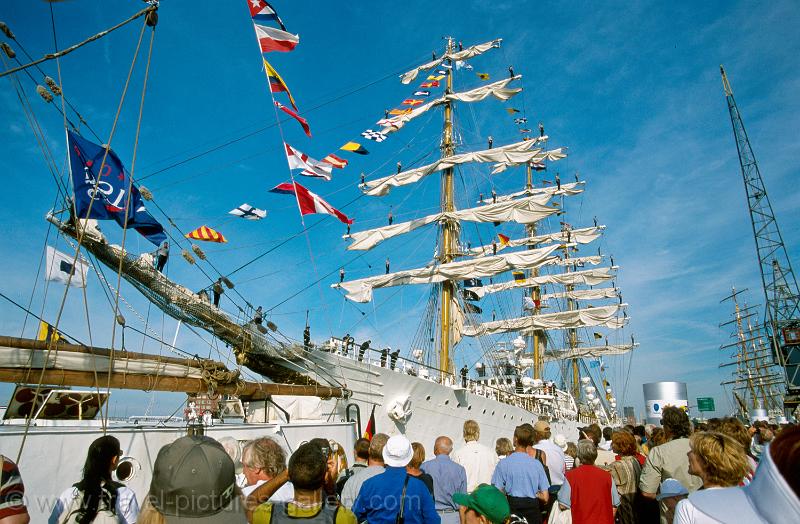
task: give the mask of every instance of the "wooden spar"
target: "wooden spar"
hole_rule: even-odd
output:
[[[127,373],[115,373],[110,376],[105,372],[97,372],[59,369],[53,368],[45,369],[43,373],[41,367],[25,368],[0,368],[0,382],[25,383],[41,378],[41,383],[58,386],[71,386],[97,388],[104,390],[108,387],[116,389],[129,389],[151,391],[184,392],[188,394],[208,394],[208,383],[199,378]],[[218,383],[215,389],[215,393],[236,395],[243,400],[262,400],[272,395],[315,396],[329,398],[338,398],[346,396],[342,388],[317,385],[307,385],[249,382],[238,382],[234,383]],[[190,358],[184,359],[118,350],[113,352],[114,358],[152,361],[164,364],[175,364],[195,368],[202,368],[201,360]],[[48,349],[48,342],[38,340],[4,336],[0,336],[0,348],[5,347],[44,351]],[[112,358],[111,349],[84,346],[59,342],[53,346],[53,351],[80,353],[106,358]],[[225,368],[221,363],[205,360],[205,364],[220,368]]]
[[[114,389],[128,389],[150,391],[183,392],[190,394],[208,394],[208,386],[203,380],[191,378],[117,373],[111,375],[110,380],[106,373],[98,373],[96,381],[94,372],[52,369],[46,369],[43,374],[40,368],[33,368],[30,373],[26,368],[0,368],[0,382],[27,383],[31,377],[37,378],[41,375],[42,384],[54,386],[76,386],[104,390],[109,386]],[[272,395],[286,395],[332,397],[343,397],[342,388],[322,386],[247,382],[237,384],[219,384],[216,388],[216,393],[236,395],[243,400],[262,400]]]
[[[145,360],[168,364],[174,364],[197,368],[202,367],[200,360],[192,357],[180,358],[153,355],[151,354],[119,350],[113,352],[115,357],[139,360]],[[0,336],[0,347],[11,347],[16,348],[47,351],[49,343],[47,341],[32,339],[4,336]],[[111,358],[112,354],[111,349],[71,344],[59,341],[53,345],[53,351],[67,351],[77,353],[82,353]],[[221,363],[213,362],[214,365],[225,366]],[[213,361],[207,361],[210,365]]]

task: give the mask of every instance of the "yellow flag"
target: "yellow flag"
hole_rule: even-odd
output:
[[[445,75],[431,75],[427,77],[427,80],[432,81],[439,81],[445,78]],[[487,77],[488,79],[488,74]]]
[[[487,73],[476,73],[478,77],[482,80],[488,80],[490,77],[491,76]]]
[[[54,327],[48,323],[42,320],[40,323],[38,332],[37,336],[37,340],[49,342],[58,342],[62,338]]]

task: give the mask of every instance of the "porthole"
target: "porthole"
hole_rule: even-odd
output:
[[[447,405],[449,405],[449,399],[447,400],[445,400],[444,404]]]
[[[493,417],[495,415],[495,411],[493,410],[491,414]]]
[[[114,472],[114,475],[117,481],[125,483],[130,481],[135,478],[138,473],[141,469],[141,465],[133,457],[122,457],[118,463],[117,467]]]
[[[468,411],[471,411],[472,407],[470,404],[467,408]]]
[[[483,409],[482,412],[482,414],[486,414],[486,409]]]
[[[504,420],[505,419],[507,418],[507,414],[504,413],[503,416]]]
[[[429,395],[426,396],[426,401],[430,401],[431,400],[431,396]]]

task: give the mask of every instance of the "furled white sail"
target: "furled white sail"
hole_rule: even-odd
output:
[[[596,265],[600,264],[602,261],[602,257],[597,255],[591,255],[593,256],[580,257],[576,257],[564,259],[557,259],[551,263],[555,265],[566,266],[570,266],[581,267],[587,264]],[[573,244],[566,244],[569,245],[575,245]]]
[[[506,248],[538,244],[546,242],[574,242],[580,244],[586,244],[591,242],[598,238],[605,226],[598,226],[571,230],[569,235],[564,231],[549,234],[533,236],[519,239],[512,239],[505,243],[495,241],[498,252]],[[468,250],[468,254],[473,255],[485,255],[493,252],[493,244],[489,244]]]
[[[468,47],[468,48],[452,53],[447,53],[441,57],[431,61],[401,75],[401,83],[408,84],[415,80],[421,71],[427,71],[441,64],[445,59],[449,59],[453,62],[469,59],[479,55],[493,48],[499,48],[502,39],[497,39],[492,41]]]
[[[476,287],[470,287],[469,289],[481,298],[488,294],[516,288],[527,288],[545,284],[578,285],[596,285],[615,278],[611,271],[616,268],[598,268],[589,270],[549,275],[543,275],[535,277],[530,277],[524,280],[518,281],[512,281]]]
[[[511,200],[521,196],[546,193],[553,195],[565,195],[570,196],[578,194],[584,190],[578,187],[586,184],[584,181],[561,184],[560,190],[557,185],[539,188],[530,188],[517,192],[492,198],[483,198],[478,200],[477,204],[485,204],[502,201]],[[540,142],[549,139],[546,135],[543,137],[537,137],[536,140]]]
[[[363,185],[365,194],[373,196],[383,196],[389,193],[391,188],[411,184],[437,171],[453,167],[460,164],[471,162],[494,163],[492,173],[504,171],[508,167],[531,161],[556,160],[566,157],[563,148],[547,151],[534,147],[537,142],[533,140],[519,142],[496,148],[472,152],[468,152],[442,158],[433,163],[386,177],[368,181]]]
[[[610,298],[616,298],[618,295],[618,290],[612,287],[610,288],[601,288],[581,290],[577,290],[552,293],[542,295],[541,300],[546,301],[554,299],[567,299],[567,298],[575,300],[596,300]]]
[[[544,354],[543,358],[544,362],[561,361],[565,359],[578,358],[599,358],[605,356],[617,355],[624,354],[639,346],[638,342],[631,344],[608,345],[585,347],[579,347],[572,349],[567,348],[563,349],[547,349]]]
[[[511,221],[523,224],[530,224],[558,212],[557,208],[545,206],[551,195],[537,195],[523,199],[450,212],[439,213],[413,220],[349,234],[353,242],[347,249],[352,250],[369,250],[385,240],[411,231],[431,223],[449,220],[453,221],[490,222],[506,222]],[[348,234],[343,237],[348,239]]]
[[[522,88],[506,88],[510,82],[522,78],[521,74],[514,77],[508,78],[461,93],[452,93],[431,101],[423,105],[418,106],[407,113],[379,120],[378,125],[382,126],[381,133],[388,134],[397,131],[410,121],[425,113],[434,107],[441,105],[448,101],[474,102],[481,101],[490,96],[505,101],[522,91]]]
[[[583,309],[522,317],[487,322],[474,326],[465,326],[462,335],[470,337],[480,336],[519,331],[530,329],[563,329],[587,327],[604,326],[615,329],[624,326],[627,322],[627,317],[619,318],[618,314],[627,304],[622,304]]]
[[[331,285],[331,287],[344,289],[347,293],[347,298],[356,302],[369,302],[372,298],[373,288],[382,288],[410,284],[426,284],[437,283],[449,280],[463,280],[471,278],[481,278],[495,275],[507,271],[517,269],[532,269],[552,259],[552,252],[559,246],[553,245],[532,250],[493,256],[477,259],[464,260],[370,277]]]

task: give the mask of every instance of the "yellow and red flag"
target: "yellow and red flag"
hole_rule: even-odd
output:
[[[222,234],[207,226],[203,225],[185,235],[186,238],[219,243],[226,243],[227,241]]]
[[[498,237],[501,247],[504,247],[508,245],[510,241],[510,237],[506,235],[499,233],[498,232]]]

